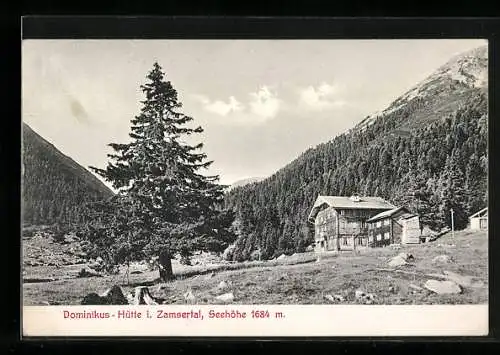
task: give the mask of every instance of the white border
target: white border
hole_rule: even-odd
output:
[[[23,306],[23,336],[212,336],[256,336],[260,337],[279,336],[468,336],[488,336],[488,305],[463,305],[399,306],[313,305],[211,305],[165,305],[162,306]],[[104,319],[64,319],[64,310],[72,312],[94,311],[114,313],[115,317]],[[204,320],[192,318],[162,319],[155,318],[159,309],[168,312],[197,312],[201,310]],[[209,318],[210,309],[216,312],[235,311],[246,312],[247,318]],[[119,310],[137,311],[142,313],[142,318],[117,319],[116,315]],[[267,310],[270,318],[252,318],[250,314],[252,310]],[[275,317],[276,312],[281,312],[285,317]],[[153,318],[145,318],[147,309]]]

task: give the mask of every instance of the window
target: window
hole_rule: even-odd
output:
[[[390,220],[389,219],[385,219],[387,220],[384,220],[383,224],[385,225],[389,225]]]
[[[378,221],[376,225],[377,227],[381,227],[381,221]]]
[[[377,241],[383,240],[382,239],[382,235],[380,234],[379,233],[376,237]]]
[[[371,234],[368,239],[369,241],[369,243],[373,243],[373,237]]]
[[[384,233],[384,238],[385,240],[389,240],[390,238],[389,232],[385,232],[387,233]]]

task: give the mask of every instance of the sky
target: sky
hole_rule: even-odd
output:
[[[111,150],[106,144],[129,142],[130,120],[139,113],[144,96],[140,89],[156,60],[178,93],[184,113],[194,118],[194,124],[205,128],[196,140],[204,143],[204,151],[213,163],[206,173],[219,175],[221,184],[230,184],[241,179],[270,176],[309,148],[325,142],[352,127],[368,115],[385,108],[400,95],[425,78],[455,55],[488,43],[484,40],[440,40],[24,40],[22,44],[22,120],[62,152],[83,166],[105,167]]]

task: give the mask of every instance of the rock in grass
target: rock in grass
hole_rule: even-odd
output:
[[[97,293],[93,292],[94,293],[89,293],[89,294],[85,296],[81,302],[81,305],[105,305],[107,304],[106,299],[98,295]]]
[[[216,297],[217,300],[225,302],[232,302],[234,299],[234,295],[231,291],[230,293],[223,294]]]
[[[149,288],[145,286],[139,286],[134,289],[135,292],[134,297],[134,305],[158,305],[158,300],[154,299],[150,293]]]
[[[389,266],[394,267],[398,267],[403,266],[407,264],[408,264],[406,260],[402,257],[398,255],[398,256],[393,257],[388,263]]]
[[[403,252],[392,258],[388,261],[389,266],[393,267],[397,267],[406,265],[409,261],[413,261],[415,257],[411,254]]]
[[[218,286],[219,291],[220,290],[223,290],[228,288],[228,283],[225,281],[221,281]]]
[[[334,300],[338,302],[344,302],[345,300],[345,298],[341,295],[335,294],[337,295],[333,295]]]
[[[114,285],[109,289],[107,290],[102,294],[99,296],[105,299],[106,299],[106,304],[115,305],[124,305],[129,304],[128,300],[124,295],[122,289],[118,285]]]
[[[324,294],[324,298],[329,301],[332,302],[336,301],[335,300],[333,296],[329,294],[325,295]]]
[[[79,272],[77,276],[81,278],[86,277],[102,277],[102,275],[95,271],[89,268],[82,268]]]
[[[450,280],[441,281],[435,280],[429,280],[424,284],[424,288],[425,288],[435,293],[440,294],[460,294],[462,291],[461,287],[456,283]]]
[[[361,298],[365,297],[366,293],[364,291],[360,290],[356,290],[355,293],[355,298],[359,300],[359,299],[363,299]]]
[[[397,255],[403,259],[408,262],[409,261],[413,261],[415,259],[413,255],[409,253],[403,252]]]
[[[331,302],[344,302],[345,300],[345,299],[342,295],[336,294],[332,296],[331,294],[326,294],[328,295],[324,295],[324,298]]]
[[[444,255],[440,255],[433,258],[432,262],[434,263],[438,263],[442,264],[445,263],[449,263],[453,261],[453,259],[448,255],[442,254]]]

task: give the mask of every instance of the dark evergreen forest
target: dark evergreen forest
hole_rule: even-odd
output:
[[[405,205],[412,211],[420,214],[421,221],[435,230],[450,225],[450,209],[454,208],[456,229],[466,228],[468,216],[487,205],[487,177],[488,167],[487,144],[487,101],[485,92],[475,91],[453,109],[439,114],[424,110],[428,104],[419,98],[413,100],[400,109],[376,119],[374,123],[362,130],[355,129],[307,151],[291,163],[264,181],[236,188],[226,195],[226,206],[236,211],[238,224],[238,236],[231,258],[235,260],[246,260],[256,253],[267,259],[280,255],[303,251],[313,240],[312,228],[307,221],[309,211],[318,195],[351,195],[380,196],[397,205]],[[427,114],[414,115],[418,110]]]
[[[22,220],[24,225],[50,225],[54,224],[65,225],[79,223],[83,206],[86,202],[99,200],[112,196],[113,192],[109,189],[88,171],[66,156],[32,130],[28,125],[23,124],[23,147],[22,162],[23,166],[22,185]]]

